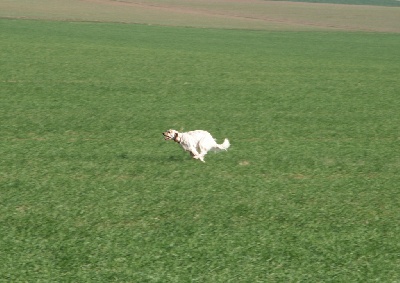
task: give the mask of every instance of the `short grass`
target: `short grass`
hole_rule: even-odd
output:
[[[400,161],[399,38],[396,34],[297,32],[267,32],[155,27],[137,25],[0,20],[0,231],[0,282],[398,282],[400,278]],[[175,144],[163,140],[161,132],[169,128],[181,130],[207,129],[221,142],[226,136],[233,144],[228,152],[207,155],[205,164],[191,159]]]
[[[352,31],[400,33],[400,2],[388,0],[360,0],[344,1],[348,4],[361,4],[359,5],[342,5],[336,0],[327,0],[335,3],[331,5],[321,5],[321,3],[301,3],[282,1],[236,0],[219,1],[199,0],[194,1],[180,0],[148,0],[144,1],[128,0],[121,1],[107,0],[92,1],[88,0],[1,0],[0,5],[0,18],[14,18],[84,22],[106,22],[154,25],[205,28],[240,29],[278,31]],[[385,3],[397,7],[384,7]]]
[[[383,6],[389,6],[396,7],[400,6],[400,2],[396,0],[289,0],[292,2],[298,2],[319,3],[325,3],[336,4],[357,5],[364,5]],[[282,0],[273,0],[276,1],[284,1]]]

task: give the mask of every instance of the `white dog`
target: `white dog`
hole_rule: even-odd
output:
[[[228,139],[225,139],[222,144],[217,144],[215,140],[209,132],[202,130],[198,130],[181,133],[175,130],[171,129],[163,133],[165,140],[172,140],[178,143],[182,146],[185,151],[189,151],[190,154],[193,158],[198,159],[204,162],[204,157],[208,151],[213,150],[213,151],[226,150],[229,148],[230,144]]]

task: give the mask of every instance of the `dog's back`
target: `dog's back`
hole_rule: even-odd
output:
[[[193,140],[197,143],[201,141],[202,140],[206,140],[204,139],[210,140],[208,139],[214,140],[214,139],[211,134],[207,131],[203,130],[193,130],[195,131],[190,131],[186,133],[186,134],[190,135]]]

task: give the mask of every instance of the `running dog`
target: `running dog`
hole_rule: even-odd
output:
[[[198,130],[181,133],[175,130],[171,129],[163,133],[165,140],[172,140],[180,144],[185,151],[189,151],[190,155],[195,159],[198,159],[205,163],[204,158],[208,151],[217,151],[226,150],[229,148],[230,144],[228,139],[225,139],[222,144],[217,144],[215,140],[209,132],[202,130]]]

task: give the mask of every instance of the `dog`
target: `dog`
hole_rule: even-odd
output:
[[[172,140],[180,144],[184,150],[189,152],[193,159],[197,159],[205,163],[204,158],[208,151],[216,151],[227,150],[230,146],[230,142],[226,138],[222,144],[217,144],[215,140],[209,132],[202,130],[198,130],[181,133],[175,130],[171,129],[162,133],[166,140]]]

